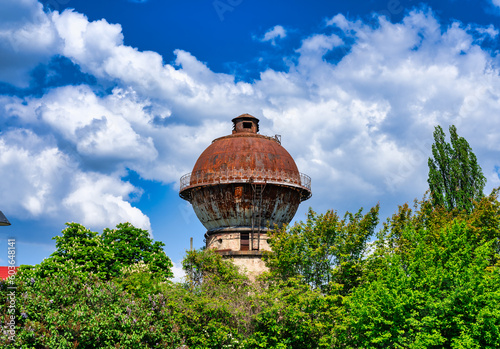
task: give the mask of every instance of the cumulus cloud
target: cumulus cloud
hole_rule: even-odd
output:
[[[2,134],[0,141],[0,151],[2,155],[0,160],[2,203],[19,215],[39,216],[44,213],[55,213],[58,209],[58,201],[55,194],[60,191],[59,184],[66,186],[64,182],[57,179],[67,179],[71,171],[68,157],[63,153],[49,140],[42,139],[29,130],[23,129],[13,131]]]
[[[155,159],[157,154],[151,138],[137,133],[133,130],[133,125],[147,124],[152,117],[143,110],[148,106],[147,101],[137,100],[133,92],[116,89],[109,95],[100,98],[86,85],[79,86],[67,86],[54,89],[40,98],[27,98],[23,104],[9,104],[5,107],[10,115],[16,116],[26,122],[37,122],[45,125],[64,140],[75,146],[78,153],[86,158],[90,158],[94,161],[101,159],[116,162],[131,161],[129,162],[151,161]]]
[[[29,74],[31,70],[39,64],[48,61],[51,56],[58,51],[60,42],[53,23],[50,17],[43,12],[42,5],[35,0],[21,0],[17,1],[6,1],[2,2],[2,11],[0,11],[0,53],[0,80],[22,87],[28,86],[29,82]]]
[[[416,197],[426,190],[427,162],[432,142],[432,130],[435,125],[457,124],[459,132],[467,138],[483,160],[484,168],[493,168],[495,161],[488,149],[494,145],[500,120],[485,116],[486,109],[496,116],[499,88],[497,59],[480,46],[474,32],[456,22],[443,30],[432,12],[416,10],[405,17],[402,23],[393,24],[381,17],[377,26],[349,20],[340,14],[327,23],[341,29],[341,38],[320,33],[314,34],[303,41],[298,62],[287,74],[270,71],[264,73],[255,85],[267,95],[269,104],[264,107],[264,116],[273,120],[274,128],[293,140],[288,146],[291,153],[295,154],[300,167],[315,179],[316,199],[325,202],[332,200],[340,203],[343,197],[360,203],[370,197],[389,200],[391,196]],[[342,45],[343,38],[353,39],[354,43],[346,49],[342,47],[343,56],[339,62],[327,60],[328,54]]]
[[[92,75],[104,82],[113,83],[132,89],[142,97],[156,99],[171,110],[181,113],[185,119],[198,120],[200,115],[207,115],[214,117],[233,114],[234,110],[252,105],[252,103],[241,99],[240,95],[252,97],[254,93],[252,86],[244,82],[235,82],[235,76],[212,72],[204,63],[200,62],[188,52],[181,50],[175,50],[175,65],[163,64],[163,59],[157,52],[141,51],[123,44],[123,36],[120,25],[110,24],[104,20],[89,22],[84,15],[71,11],[65,11],[61,14],[55,13],[52,18],[58,33],[64,43],[60,53],[81,67],[83,71]]]
[[[105,227],[127,221],[140,228],[151,230],[149,218],[143,214],[140,210],[131,206],[129,195],[137,191],[130,183],[124,183],[120,179],[94,173],[78,173],[72,177],[75,183],[73,190],[62,201],[62,205],[79,218],[79,221],[86,225]]]
[[[500,0],[491,0],[492,4],[495,6],[500,7]]]
[[[47,213],[54,216],[70,214],[80,221],[109,226],[118,221],[129,220],[142,227],[149,227],[149,219],[131,204],[131,198],[142,191],[121,179],[130,169],[145,179],[171,184],[191,169],[198,155],[216,137],[230,133],[230,119],[246,111],[260,118],[262,134],[283,134],[283,144],[295,158],[300,169],[313,178],[313,198],[310,204],[319,210],[330,208],[351,209],[383,200],[392,212],[396,204],[418,197],[426,190],[427,164],[434,126],[455,124],[474,149],[491,184],[498,183],[497,162],[500,143],[500,119],[491,116],[500,113],[500,85],[498,57],[482,45],[485,39],[498,37],[498,28],[466,25],[456,22],[444,28],[431,11],[417,9],[408,13],[400,23],[391,23],[381,16],[376,24],[350,19],[340,14],[327,21],[324,31],[309,34],[287,55],[288,68],[283,71],[267,69],[253,82],[237,82],[234,76],[213,71],[190,53],[180,49],[175,51],[175,61],[167,65],[157,52],[143,51],[125,45],[121,26],[104,20],[92,21],[74,11],[44,13],[37,2],[25,0],[11,7],[13,14],[26,6],[32,15],[1,26],[0,44],[8,57],[15,57],[19,49],[21,62],[0,64],[0,80],[21,84],[33,66],[54,55],[64,56],[96,79],[96,86],[83,85],[58,87],[35,97],[5,97],[0,100],[2,115],[0,139],[2,184],[9,193],[8,204],[18,216],[26,214],[37,217]],[[14,47],[15,38],[25,32],[28,37],[43,29],[50,35],[35,48]],[[286,36],[284,28],[277,26],[266,33],[264,40],[273,42]]]
[[[483,27],[469,24],[467,27],[468,31],[472,31],[476,34],[475,36],[476,40],[483,40],[488,38],[493,39],[494,39],[498,36],[499,32],[493,25],[490,25],[486,27]]]
[[[127,221],[131,222],[137,226],[146,229],[151,229],[149,218],[129,204],[130,195],[140,191],[129,183],[121,181],[119,175],[111,174],[106,175],[89,171],[83,172],[71,158],[57,147],[52,137],[43,138],[26,129],[18,129],[4,133],[0,139],[0,178],[0,190],[2,194],[2,204],[9,208],[9,212],[14,216],[35,219],[56,219],[62,221],[77,221],[92,227],[101,228]]]
[[[276,45],[276,40],[285,38],[287,34],[286,31],[283,26],[279,25],[277,25],[265,32],[264,37],[260,40],[263,42],[271,42],[272,46]]]

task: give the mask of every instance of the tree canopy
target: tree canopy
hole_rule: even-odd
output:
[[[252,283],[232,263],[211,250],[189,251],[183,263],[187,279],[181,283],[163,282],[164,278],[151,272],[153,265],[148,256],[151,243],[147,234],[126,224],[100,235],[72,222],[57,239],[57,252],[33,270],[20,268],[17,281],[16,316],[16,340],[9,340],[7,330],[0,334],[0,345],[6,348],[102,348],[116,347],[139,348],[267,348],[282,349],[339,348],[500,348],[500,207],[498,191],[477,201],[471,211],[450,212],[426,198],[412,207],[404,203],[385,223],[379,232],[373,236],[378,219],[378,205],[364,213],[339,215],[334,211],[318,214],[310,210],[306,221],[274,231],[270,242],[275,250],[266,257],[271,271]],[[0,282],[0,303],[9,305],[10,300],[6,282]],[[116,277],[88,261],[97,258],[112,270],[122,270]],[[0,307],[0,326],[7,326],[9,306]],[[133,258],[136,247],[147,257]],[[128,229],[134,229],[127,237],[121,235]],[[130,242],[132,251],[122,251]],[[101,241],[103,234],[108,239],[106,245]]]
[[[359,279],[363,254],[366,252],[368,240],[373,234],[378,222],[379,205],[377,205],[363,216],[361,208],[356,214],[348,212],[342,217],[330,209],[324,214],[319,214],[310,209],[305,222],[299,222],[293,226],[286,226],[271,232],[269,242],[273,252],[265,253],[264,258],[272,276],[284,280],[293,277],[301,276],[303,281],[315,288],[319,288],[324,291],[331,287],[333,283],[340,287],[343,293],[347,293],[350,289],[354,287]]]
[[[56,241],[56,251],[35,268],[36,273],[43,276],[48,276],[67,271],[77,272],[86,274],[91,273],[104,280],[123,275],[127,267],[144,265],[152,273],[165,280],[173,276],[171,269],[172,263],[163,250],[164,243],[158,241],[153,242],[148,231],[134,227],[129,223],[118,224],[115,229],[105,229],[101,235],[88,229],[79,223],[67,223],[67,228],[62,231],[62,235],[54,237]]]
[[[500,249],[500,205],[498,201],[498,191],[480,200],[470,212],[464,211],[454,215],[442,207],[433,207],[430,201],[424,200],[416,204],[413,210],[407,205],[401,206],[396,214],[388,220],[384,228],[378,235],[375,251],[368,258],[363,282],[345,300],[345,315],[343,322],[347,331],[338,331],[339,340],[345,343],[345,348],[500,348],[500,270],[498,261]]]
[[[446,142],[444,132],[440,126],[435,127],[434,135],[434,143],[432,146],[432,157],[428,161],[429,170],[428,183],[430,188],[433,205],[437,206],[440,205],[449,210],[457,209],[471,211],[475,202],[484,196],[483,191],[486,180],[478,163],[476,157],[468,143],[464,138],[458,136],[456,127],[453,125],[449,127],[451,144]]]

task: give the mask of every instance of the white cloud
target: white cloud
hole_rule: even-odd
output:
[[[137,193],[139,189],[135,188],[129,183],[121,181],[119,175],[111,173],[106,175],[88,171],[83,172],[69,156],[57,148],[53,138],[36,136],[31,130],[20,129],[4,133],[0,139],[0,179],[0,192],[2,192],[2,205],[9,208],[10,213],[19,218],[44,219],[53,219],[57,221],[77,221],[94,228],[102,228],[116,225],[121,222],[129,221],[140,228],[150,229],[149,219],[137,209],[132,207],[129,202],[131,194]]]
[[[138,190],[129,183],[125,183],[118,179],[113,177],[94,173],[79,173],[73,176],[74,184],[73,191],[62,201],[62,205],[70,212],[78,217],[78,221],[84,225],[104,227],[114,226],[121,222],[130,222],[135,226],[144,229],[151,230],[149,218],[143,214],[140,210],[131,206],[129,195]]]
[[[287,34],[286,31],[283,26],[279,25],[277,25],[267,31],[261,41],[266,42],[270,41],[273,46],[276,45],[276,40],[285,38]]]
[[[63,153],[51,142],[38,137],[29,130],[19,129],[2,135],[0,142],[0,160],[2,203],[19,216],[24,215],[37,217],[44,213],[55,213],[58,209],[58,201],[54,194],[59,190],[58,185],[67,184],[57,179],[68,178],[69,171],[68,157]]]
[[[351,23],[351,22],[346,19],[344,15],[340,14],[337,14],[329,20],[326,21],[326,25],[329,26],[335,26],[341,29],[345,32],[347,31],[352,24]]]
[[[312,54],[318,56],[321,52],[325,53],[330,50],[334,47],[342,44],[342,40],[338,36],[334,35],[329,36],[321,34],[317,34],[303,41],[301,47],[298,51],[303,55],[308,54]]]
[[[111,94],[104,96],[98,96],[86,85],[56,88],[39,98],[28,97],[23,101],[16,99],[4,99],[4,115],[10,118],[19,120],[27,127],[41,128],[50,132],[59,144],[63,144],[73,150],[67,154],[80,163],[84,170],[122,172],[127,168],[134,170],[141,174],[144,168],[153,167],[158,157],[158,152],[149,133],[154,127],[152,123],[154,115],[158,116],[162,112],[148,100],[140,99],[132,90],[126,91],[115,87]],[[0,100],[0,111],[3,104]],[[159,180],[163,178],[154,178]]]
[[[500,7],[500,0],[491,0],[492,4],[495,6]]]
[[[471,25],[470,23],[467,27],[468,31],[470,31],[474,32],[483,36],[483,38],[489,38],[494,39],[498,36],[499,32],[493,25],[490,25],[486,27],[475,25]]]
[[[172,261],[173,264],[172,271],[174,275],[174,276],[172,279],[173,282],[183,282],[185,279],[186,274],[182,267],[182,266],[181,262],[176,262]]]
[[[45,62],[58,51],[59,41],[54,25],[49,16],[43,13],[42,5],[35,0],[21,0],[17,1],[6,1],[2,2],[2,9],[0,12],[0,53],[0,80],[22,87],[27,87],[29,83],[29,72],[40,63]]]
[[[87,85],[62,87],[52,90],[41,98],[28,98],[26,105],[18,106],[17,114],[30,119],[36,118],[45,123],[54,131],[58,133],[66,140],[74,144],[80,154],[97,158],[113,158],[120,161],[130,160],[137,161],[142,158],[150,161],[155,159],[157,155],[151,138],[138,135],[133,129],[132,124],[147,124],[150,120],[150,115],[145,113],[144,108],[148,105],[147,101],[137,100],[133,91],[124,91],[120,89],[116,89],[109,95],[102,98],[98,97]]]
[[[125,88],[131,88],[143,98],[154,98],[171,109],[182,113],[185,118],[198,120],[200,115],[208,115],[212,117],[232,116],[235,110],[254,105],[250,102],[242,101],[239,96],[253,96],[254,92],[250,84],[243,82],[234,83],[234,76],[212,72],[204,63],[200,62],[188,52],[181,50],[175,50],[175,66],[163,63],[163,59],[157,52],[141,51],[123,44],[123,38],[120,25],[110,24],[103,20],[90,22],[81,14],[65,10],[62,14],[54,13],[53,18],[54,24],[64,43],[61,53],[80,66],[84,72],[94,75],[104,83],[117,83]]]
[[[343,30],[345,36],[354,38],[355,42],[338,63],[330,63],[324,56],[339,45],[339,40],[320,33],[307,38],[299,49],[299,63],[287,74],[267,71],[255,85],[272,104],[265,107],[263,115],[273,120],[275,129],[291,140],[286,146],[295,157],[301,169],[313,177],[313,189],[316,188],[315,200],[326,206],[330,200],[344,206],[350,202],[405,197],[409,199],[422,195],[426,188],[427,164],[434,125],[457,124],[460,134],[465,136],[483,161],[483,166],[493,168],[492,156],[480,156],[495,144],[500,120],[486,116],[485,110],[497,116],[500,87],[495,58],[476,44],[472,33],[456,22],[443,31],[431,12],[412,11],[400,24],[392,24],[381,18],[377,28],[358,22],[349,21],[342,16],[337,16],[330,22]],[[494,33],[491,26],[484,29]]]

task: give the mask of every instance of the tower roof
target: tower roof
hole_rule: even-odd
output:
[[[259,131],[259,119],[249,114],[243,114],[233,119],[232,118],[233,126],[233,134],[238,133],[258,133]]]
[[[232,119],[233,124],[234,123],[239,120],[243,119],[250,120],[255,120],[258,124],[259,120],[259,119],[249,114],[245,113],[244,113]]]

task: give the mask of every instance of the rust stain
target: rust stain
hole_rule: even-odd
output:
[[[239,199],[233,194],[237,193],[233,184],[222,184],[215,186],[207,186],[199,188],[196,192],[191,201],[196,214],[201,223],[209,230],[217,229],[221,227],[240,226],[245,226],[250,227],[252,223],[253,190],[249,184],[242,185],[242,195]],[[300,192],[296,189],[287,187],[271,186],[266,186],[262,201],[262,216],[261,227],[264,228],[268,225],[272,228],[275,224],[281,226],[287,223],[292,219],[296,212],[300,203]]]
[[[235,187],[235,194],[234,194],[236,199],[241,199],[241,198],[243,194],[243,188],[242,186],[239,186]]]

